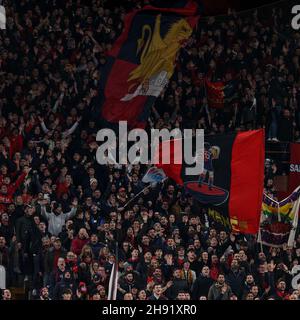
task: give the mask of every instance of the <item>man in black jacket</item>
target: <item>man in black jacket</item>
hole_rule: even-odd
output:
[[[14,234],[14,228],[11,222],[10,222],[8,214],[5,212],[1,214],[0,229],[0,236],[6,237],[5,238],[6,242],[9,247],[12,238]]]
[[[214,281],[210,277],[210,271],[208,266],[204,266],[202,269],[201,274],[195,281],[192,287],[192,299],[195,300],[199,300],[201,296],[203,296],[207,297],[208,295],[209,288],[213,285]]]
[[[53,295],[52,299],[57,300],[62,300],[63,298],[63,293],[64,293],[66,289],[68,289],[72,290],[73,293],[75,293],[75,284],[70,271],[68,270],[66,270],[63,276],[63,279],[56,283],[56,284],[53,291]]]
[[[34,212],[34,207],[27,205],[24,210],[25,212],[24,216],[17,220],[16,229],[17,243],[23,248],[24,252],[29,252],[28,248],[25,248],[26,244],[28,247],[29,243],[29,236],[33,226],[33,221],[32,217]]]
[[[171,287],[167,289],[166,294],[166,295],[169,299],[174,300],[177,296],[179,291],[189,292],[189,287],[188,283],[186,279],[181,279],[181,270],[180,268],[176,268],[173,273],[173,279]]]
[[[123,294],[125,294],[125,292],[131,292],[132,288],[135,287],[139,288],[140,286],[139,281],[138,283],[137,278],[133,272],[129,271],[128,271],[120,282],[119,292],[120,292]]]
[[[38,216],[34,216],[33,223],[31,229],[30,228],[28,239],[27,237],[28,244],[25,245],[25,249],[29,251],[24,251],[28,257],[29,266],[32,271],[33,279],[32,278],[34,288],[38,288],[40,284],[40,274],[43,269],[42,246],[42,238],[48,235],[46,231],[46,227],[44,222],[41,222]]]
[[[4,237],[0,236],[0,265],[3,265],[7,270],[9,263],[9,251],[7,246],[6,245],[6,241]]]
[[[23,263],[24,271],[23,271],[25,276],[24,281],[28,280],[28,277],[31,273],[31,266],[29,257],[28,253],[30,252],[29,248],[30,242],[30,235],[34,226],[33,215],[35,210],[34,206],[26,205],[24,211],[25,211],[25,215],[17,220],[16,229],[16,234],[18,245],[18,247],[22,249],[23,253]]]
[[[44,269],[45,267],[44,283],[45,285],[49,284],[51,271],[52,272],[57,266],[57,262],[60,257],[65,258],[67,253],[65,249],[62,246],[61,241],[58,237],[54,242],[53,246],[46,254],[44,258]]]
[[[246,276],[245,272],[240,268],[239,262],[235,259],[233,259],[231,263],[231,267],[226,273],[226,281],[231,288],[233,293],[240,299],[242,295],[243,284],[245,280]]]
[[[293,124],[293,120],[291,116],[290,111],[289,109],[284,109],[281,117],[279,120],[279,140],[285,142],[291,142],[293,138],[293,132],[294,128]]]

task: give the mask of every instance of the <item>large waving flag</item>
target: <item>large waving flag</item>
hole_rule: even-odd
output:
[[[122,121],[127,121],[130,128],[139,127],[144,127],[149,115],[151,107],[166,85],[173,74],[177,53],[190,37],[198,19],[198,4],[191,0],[175,0],[168,3],[168,7],[162,6],[165,2],[161,0],[161,5],[156,7],[148,5],[127,15],[125,19],[124,31],[115,43],[107,58],[107,62],[101,73],[101,118],[107,123],[113,124]]]
[[[258,233],[260,218],[263,193],[264,175],[264,130],[254,130],[234,134],[205,136],[204,139],[204,162],[203,171],[196,176],[190,176],[186,174],[186,170],[187,166],[183,160],[181,165],[175,162],[175,155],[181,154],[184,147],[183,140],[177,140],[165,141],[160,144],[159,150],[156,154],[157,167],[163,169],[166,175],[171,178],[180,185],[184,186],[185,190],[200,202],[203,206],[207,207],[208,215],[226,228],[238,232],[249,234],[254,234]],[[165,151],[170,153],[170,164],[163,164],[161,160]],[[164,144],[170,144],[170,148],[165,148]]]
[[[263,198],[261,222],[259,233],[258,242],[268,246],[277,247],[281,247],[285,244],[293,246],[294,241],[298,223],[300,200],[300,185],[286,198],[279,202],[272,198],[266,194],[264,194]]]

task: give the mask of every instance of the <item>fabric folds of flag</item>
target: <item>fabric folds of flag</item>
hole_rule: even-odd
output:
[[[150,167],[142,179],[142,182],[147,183],[159,183],[166,179],[166,176],[163,170],[155,167]]]
[[[110,277],[108,291],[108,300],[116,300],[117,295],[118,281],[118,262],[116,261],[113,265]]]
[[[169,7],[148,5],[127,15],[125,19],[124,31],[116,41],[113,47],[107,54],[107,62],[101,72],[100,90],[101,102],[101,120],[108,124],[115,124],[121,121],[127,121],[130,128],[139,127],[143,129],[149,116],[151,107],[166,85],[174,72],[176,56],[182,46],[187,42],[190,37],[199,17],[198,6],[194,0],[177,0],[169,3]]]
[[[175,154],[183,153],[184,147],[183,140],[177,140],[165,141],[160,144],[156,155],[157,167],[163,169],[167,176],[171,178],[178,184],[184,186],[185,191],[191,195],[201,203],[207,210],[209,217],[221,224],[225,228],[246,234],[257,234],[259,227],[263,194],[264,174],[264,129],[231,134],[206,136],[204,138],[205,143],[204,160],[204,170],[196,176],[188,176],[186,173],[187,166],[183,159],[182,164],[176,164],[174,160]],[[164,164],[160,161],[164,152],[170,152],[170,164]],[[170,148],[164,148],[164,143],[170,143]]]
[[[227,83],[221,82],[223,81],[211,82],[207,78],[205,82],[206,86],[206,93],[209,106],[211,108],[219,109],[224,108],[227,103],[232,103],[238,96],[238,81],[236,80],[232,80]]]
[[[294,241],[298,222],[300,199],[300,187],[297,187],[288,197],[283,200],[279,202],[273,199],[265,193],[263,197],[262,212],[260,230],[258,241],[263,244],[267,246],[277,247],[279,248],[286,244],[289,246],[293,246]]]

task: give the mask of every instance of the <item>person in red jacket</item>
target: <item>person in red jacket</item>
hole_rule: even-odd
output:
[[[289,300],[289,296],[290,296],[287,290],[286,289],[286,282],[281,278],[282,279],[278,279],[276,286],[275,292],[275,296],[276,300]]]
[[[79,256],[81,252],[83,247],[89,242],[89,236],[85,228],[79,229],[78,236],[72,240],[71,247],[71,251],[77,255],[78,256]]]
[[[6,210],[8,205],[12,203],[13,203],[13,198],[16,191],[20,186],[28,175],[31,169],[27,165],[24,169],[23,173],[18,177],[15,183],[11,183],[11,181],[9,177],[8,176],[4,178],[0,187],[0,212],[2,212]]]

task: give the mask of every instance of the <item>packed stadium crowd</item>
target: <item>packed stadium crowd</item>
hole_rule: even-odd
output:
[[[300,300],[300,287],[294,289],[291,283],[300,261],[300,236],[297,232],[294,247],[275,248],[263,247],[257,243],[257,237],[229,232],[208,217],[204,208],[180,187],[170,180],[147,189],[126,207],[128,201],[144,189],[145,185],[141,180],[147,169],[146,165],[99,165],[95,156],[98,146],[95,138],[99,127],[99,83],[102,68],[106,61],[106,54],[122,31],[125,13],[148,2],[127,0],[122,7],[110,8],[108,2],[97,0],[88,1],[22,0],[17,1],[4,1],[7,9],[7,29],[0,32],[0,261],[6,270],[6,287],[1,294],[1,300],[12,300],[11,288],[26,286],[28,299],[47,300],[106,300],[112,267],[117,257],[119,274],[117,299],[132,300]],[[274,143],[300,141],[300,38],[297,32],[285,35],[287,24],[284,7],[267,11],[253,10],[242,16],[230,10],[226,16],[200,19],[197,28],[177,59],[176,70],[169,84],[152,108],[147,128],[204,128],[207,135],[265,127],[267,139]],[[238,98],[218,111],[208,106],[204,82],[207,77],[213,81],[238,79]],[[266,190],[275,192],[272,182],[276,169],[275,163],[266,176]]]

